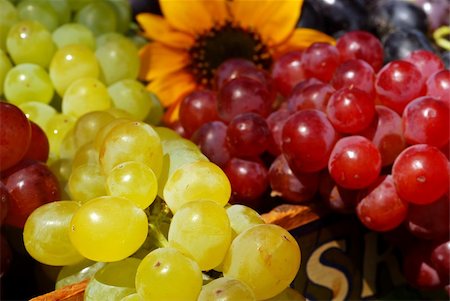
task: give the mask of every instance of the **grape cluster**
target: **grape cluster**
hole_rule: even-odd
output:
[[[222,168],[230,180],[232,189],[231,203],[245,204],[262,212],[273,205],[268,199],[281,197],[282,202],[307,205],[317,201],[333,212],[356,214],[362,223],[371,230],[386,233],[404,228],[412,241],[419,240],[418,244],[430,246],[428,256],[414,257],[416,270],[411,270],[409,259],[405,261],[405,269],[411,283],[423,288],[448,287],[449,231],[449,141],[450,75],[439,56],[427,50],[416,50],[402,60],[395,60],[385,64],[382,44],[374,35],[364,31],[353,31],[341,35],[335,46],[316,42],[303,51],[289,52],[276,59],[270,72],[263,71],[245,60],[233,59],[224,62],[217,70],[214,89],[195,91],[185,97],[181,103],[179,124],[174,128],[196,143],[207,157]],[[437,248],[440,257],[431,263],[431,251]],[[416,260],[426,260],[428,264],[426,271]],[[407,259],[414,248],[404,248]]]

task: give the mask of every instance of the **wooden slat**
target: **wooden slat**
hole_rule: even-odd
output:
[[[86,280],[64,287],[48,293],[34,298],[29,301],[83,301],[84,295],[84,291],[90,279],[86,279]]]

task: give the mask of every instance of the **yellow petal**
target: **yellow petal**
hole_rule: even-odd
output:
[[[280,55],[289,51],[305,49],[315,42],[323,42],[328,43],[333,45],[337,44],[334,38],[322,32],[316,30],[305,28],[297,28],[292,34],[287,41],[282,44],[278,45],[274,50],[274,57],[278,57]]]
[[[194,35],[202,33],[214,26],[215,22],[221,23],[226,15],[226,0],[204,0],[200,1],[186,0],[160,0],[161,9],[169,24],[181,31],[183,31]]]
[[[281,43],[283,41],[290,35],[299,19],[303,0],[232,0],[230,6],[235,21],[245,28],[252,28],[261,35],[264,42],[271,46]]]
[[[164,113],[163,119],[163,123],[166,125],[170,125],[174,123],[178,120],[179,120],[179,114],[181,102],[181,97],[178,101],[170,106],[168,110]]]
[[[183,32],[181,32],[170,26],[170,25],[163,17],[156,15],[148,13],[141,13],[136,17],[139,24],[143,30],[143,36],[151,40],[157,41],[169,46],[173,47],[178,48],[188,49],[194,42],[194,38],[191,36]]]
[[[188,53],[185,51],[167,47],[160,43],[156,42],[151,42],[141,48],[139,53],[141,60],[141,65],[139,78],[143,80],[149,81],[181,69],[187,65],[190,61]]]
[[[152,81],[147,85],[147,89],[157,95],[161,102],[164,107],[167,107],[178,101],[183,96],[187,93],[195,89],[196,84],[192,75],[184,70],[180,70],[173,73],[168,74],[165,76],[159,77]]]

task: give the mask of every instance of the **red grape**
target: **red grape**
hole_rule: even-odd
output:
[[[401,199],[398,195],[391,175],[384,176],[375,184],[373,184],[369,187],[367,192],[358,204],[356,210],[357,215],[361,222],[368,228],[372,230],[381,232],[391,230],[400,225],[406,218],[408,210],[408,202]]]
[[[3,183],[4,182],[0,182],[0,225],[2,225],[8,213],[8,210],[9,204],[11,201],[11,196],[8,191],[6,187]]]
[[[5,102],[0,102],[0,118],[1,122],[0,131],[0,171],[3,171],[17,164],[24,156],[29,146],[31,137],[31,126],[25,114],[16,106]]]
[[[290,167],[295,174],[300,174],[310,172],[316,172],[326,168],[331,151],[338,138],[337,133],[329,121],[324,113],[318,110],[310,109],[306,109],[295,113],[289,117],[284,126],[282,132],[282,152],[285,155]]]
[[[23,159],[28,159],[35,160],[43,162],[47,162],[49,155],[49,142],[47,137],[45,133],[41,127],[32,121],[30,121],[31,129],[31,135],[30,144],[26,153]]]
[[[342,88],[331,95],[326,108],[327,116],[334,127],[338,132],[346,134],[355,134],[367,128],[371,123],[375,114],[375,105],[374,100],[371,95],[357,88]]]
[[[419,70],[412,63],[398,60],[396,61],[392,61],[384,66],[378,73],[376,77],[375,86],[378,97],[381,103],[394,110],[401,115],[406,105],[414,99],[425,94],[425,85],[424,78]]]
[[[433,266],[436,270],[441,278],[449,284],[450,270],[450,240],[447,241],[438,245],[432,250],[431,257],[431,262]]]
[[[439,148],[445,146],[449,141],[450,109],[443,101],[427,96],[416,98],[406,106],[402,117],[404,132],[404,137],[409,144],[428,144]]]
[[[404,199],[412,203],[419,204],[429,204],[434,202],[444,195],[448,191],[449,185],[449,163],[446,157],[438,148],[424,144],[417,144],[408,147],[400,153],[394,162],[392,169],[392,173],[398,194]]]
[[[381,157],[380,153],[374,144],[366,138],[361,136],[349,136],[340,139],[334,147],[331,153],[328,164],[328,169],[332,178],[339,185],[349,189],[360,189],[368,186],[378,178],[381,170]]]
[[[325,206],[335,212],[342,214],[347,214],[354,213],[357,204],[359,200],[359,196],[360,190],[352,190],[344,188],[341,186],[337,185],[330,175],[327,169],[320,173],[319,188],[319,192],[321,199]]]
[[[346,61],[337,67],[331,81],[331,84],[335,89],[339,89],[347,87],[349,88],[354,87],[359,89],[367,93],[373,97],[375,96],[375,90],[374,86],[375,78],[375,73],[371,65],[363,60],[359,59],[352,59],[347,61]]]
[[[318,189],[319,179],[319,173],[313,173],[294,175],[283,155],[279,155],[272,163],[269,169],[269,179],[272,190],[271,196],[280,196],[288,202],[295,203],[301,203],[307,201],[311,201]]]
[[[427,94],[429,96],[437,98],[446,102],[450,108],[450,70],[440,70],[429,77],[426,82]]]
[[[226,60],[220,64],[215,73],[214,81],[216,90],[220,90],[225,83],[237,77],[242,69],[249,67],[250,68],[256,68],[252,61],[240,58],[232,58]]]
[[[282,148],[282,130],[285,123],[288,118],[291,114],[287,109],[281,108],[271,113],[266,119],[266,122],[270,130],[271,134],[269,138],[268,150],[272,155],[277,156],[281,154]]]
[[[326,112],[326,107],[330,97],[335,91],[335,90],[331,85],[323,83],[310,84],[307,86],[299,86],[301,83],[295,87],[292,93],[287,100],[287,108],[292,112],[307,109],[317,109],[323,112]]]
[[[2,233],[0,235],[0,280],[8,270],[11,264],[12,258],[12,252],[10,247],[7,241]]]
[[[336,43],[336,47],[339,51],[341,59],[341,61],[346,61],[352,59],[360,59],[365,61],[370,64],[375,72],[376,72],[382,67],[384,58],[383,57],[383,47],[380,41],[377,37],[370,33],[365,31],[355,30],[357,31],[353,31],[345,33],[338,39]]]
[[[404,60],[409,62],[415,65],[419,70],[422,74],[424,78],[429,78],[430,75],[445,68],[445,66],[443,62],[439,56],[430,51],[422,49],[417,49],[419,50],[412,51]]]
[[[339,52],[335,46],[326,43],[320,42],[315,42],[305,49],[302,58],[302,63],[304,71],[306,77],[314,77],[325,82],[329,82],[332,78],[333,74],[340,63]]]
[[[298,83],[302,81],[306,78],[303,69],[301,61],[303,53],[302,51],[292,51],[284,54],[275,60],[271,71],[271,75],[276,90],[282,95],[286,97],[290,94],[294,86]]]

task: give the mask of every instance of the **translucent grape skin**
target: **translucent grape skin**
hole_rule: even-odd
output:
[[[274,111],[266,118],[266,122],[270,130],[271,134],[269,138],[269,142],[267,150],[270,153],[275,156],[278,156],[282,151],[282,131],[284,124],[289,116],[291,115],[291,112],[284,108],[280,108]]]
[[[198,301],[209,301],[213,300],[230,301],[234,300],[247,301],[251,301],[255,300],[254,294],[250,287],[243,282],[239,280],[231,278],[225,277],[219,277],[204,285],[203,286],[198,298]]]
[[[351,59],[346,61],[345,61],[337,67],[330,82],[333,87],[337,90],[346,87],[354,87],[359,89],[365,92],[374,97],[375,95],[375,89],[374,85],[375,79],[375,73],[371,65],[365,61],[361,59]]]
[[[52,38],[58,49],[59,49],[67,45],[74,44],[82,44],[88,47],[92,50],[95,50],[95,39],[93,34],[91,30],[82,24],[76,23],[66,23],[59,26],[56,30],[52,32]]]
[[[136,290],[142,299],[150,301],[167,300],[177,300],[196,301],[202,286],[202,273],[196,262],[185,255],[176,249],[168,247],[163,248],[159,248],[149,253],[142,261],[137,270],[135,281]]]
[[[445,104],[445,102],[428,96],[424,96],[415,99],[406,106],[402,116],[402,121],[404,136],[408,144],[428,144],[440,148],[446,145],[449,141],[450,107]]]
[[[231,151],[232,155],[239,157],[257,157],[267,149],[270,137],[270,130],[264,118],[258,114],[249,112],[240,114],[233,118],[228,125],[226,133],[226,139],[228,146]]]
[[[449,190],[449,164],[447,159],[443,153],[435,147],[424,144],[417,144],[408,147],[400,153],[394,162],[392,169],[392,174],[398,194],[407,201],[416,204],[429,204],[434,202],[444,195]]]
[[[448,96],[450,92],[450,70],[440,70],[430,76],[426,81],[427,95],[433,97],[440,99],[446,102],[450,108],[450,100]]]
[[[334,46],[327,43],[319,42],[315,42],[305,49],[302,58],[302,64],[306,77],[314,77],[322,81],[327,82],[331,80],[334,73],[336,69],[340,63],[340,58],[338,49]]]
[[[306,86],[300,86],[298,85],[294,87],[293,91],[287,99],[287,107],[290,112],[295,112],[300,110],[309,109],[316,109],[321,111],[326,112],[327,105],[330,97],[336,91],[331,85],[324,83],[319,82],[314,84],[311,83]]]
[[[282,133],[282,152],[285,155],[290,167],[294,173],[316,172],[321,170],[327,166],[328,160],[332,150],[338,138],[337,133],[331,123],[323,112],[313,109],[302,110],[290,116],[284,125]]]
[[[226,60],[220,64],[215,73],[214,80],[214,88],[217,90],[221,89],[225,83],[230,81],[234,79],[239,76],[240,71],[246,68],[255,68],[256,66],[250,61],[245,59],[237,58],[232,58]]]
[[[360,220],[365,226],[374,231],[380,232],[392,230],[401,224],[406,218],[408,211],[408,202],[401,199],[398,195],[391,175],[387,175],[380,178],[364,192],[364,196],[357,205],[356,210],[357,215]]]
[[[41,127],[32,121],[30,121],[31,131],[30,144],[27,151],[22,159],[28,159],[40,161],[45,163],[48,159],[49,155],[49,144],[48,139],[45,133]]]
[[[366,138],[359,136],[347,136],[338,141],[331,152],[328,164],[328,169],[332,177],[337,184],[345,188],[352,189],[359,189],[367,187],[377,179],[381,171],[381,154],[373,143]]]
[[[422,74],[425,79],[429,78],[432,74],[445,68],[444,64],[440,57],[434,53],[430,51],[422,49],[417,50],[413,51],[403,60],[410,62],[416,66]]]
[[[0,118],[2,121],[2,125],[0,128],[0,171],[3,171],[17,164],[23,157],[26,153],[30,143],[31,135],[31,126],[25,114],[16,106],[5,102],[0,102]]]
[[[290,51],[280,56],[274,63],[271,72],[271,76],[273,80],[275,88],[282,96],[286,97],[291,94],[292,90],[296,84],[302,81],[306,78],[302,65],[302,61],[303,51]]]

